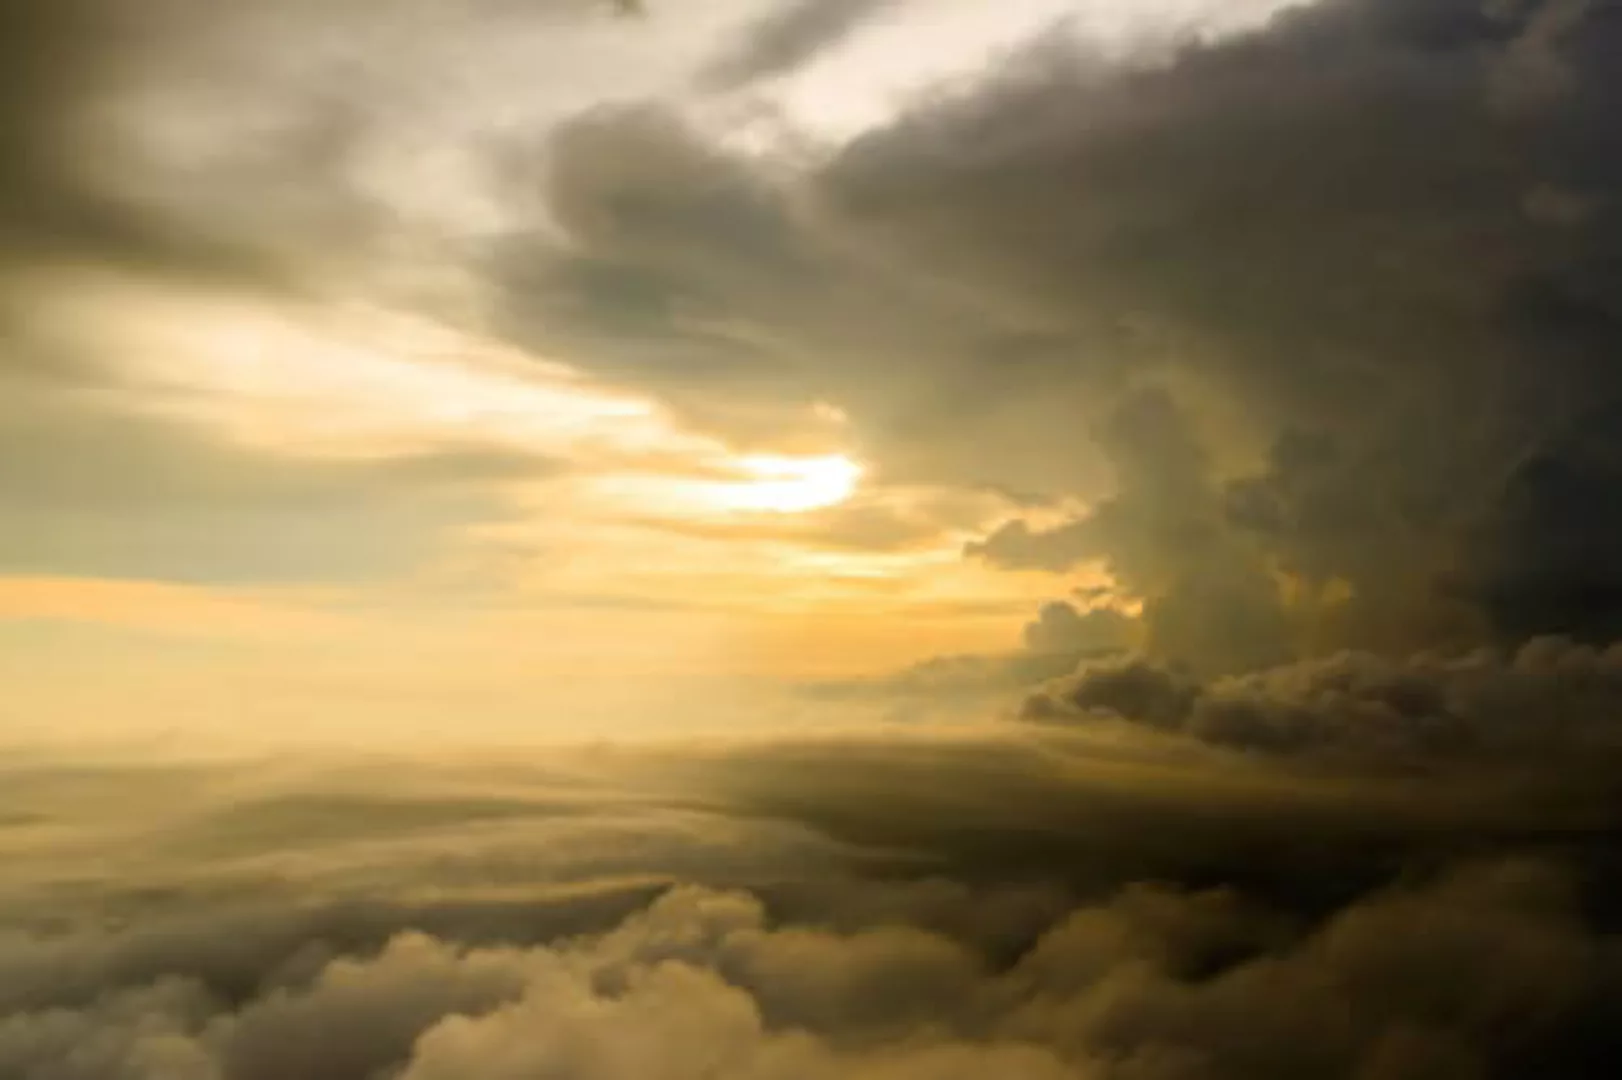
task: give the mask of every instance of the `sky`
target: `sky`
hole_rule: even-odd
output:
[[[883,239],[841,202],[839,177],[908,122],[1063,47],[1130,65],[1159,63],[1183,45],[1257,27],[1279,4],[945,3],[666,3],[638,10],[587,1],[238,5],[24,4],[4,17],[5,171],[0,176],[0,376],[5,383],[0,474],[0,657],[10,688],[3,720],[33,737],[130,738],[169,728],[222,743],[258,735],[346,742],[366,726],[438,740],[444,711],[474,694],[482,706],[456,733],[508,740],[755,724],[758,709],[795,710],[783,688],[952,656],[1017,650],[1024,626],[1072,587],[1111,587],[1098,606],[1131,612],[1142,599],[1099,559],[1054,573],[965,556],[965,549],[1015,520],[1060,524],[1102,494],[1106,462],[1045,434],[1058,399],[1092,392],[999,375],[998,351],[1047,337],[1046,316],[954,299],[969,284],[909,267],[924,245]],[[671,711],[671,686],[695,706]]]
[[[0,987],[0,1080],[961,1080],[1482,1080],[1616,1076],[1621,1026],[1622,483],[1622,6],[1603,0],[22,0],[0,5]]]

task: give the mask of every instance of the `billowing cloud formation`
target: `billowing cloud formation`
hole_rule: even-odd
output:
[[[929,101],[799,173],[760,166],[645,112],[596,114],[552,143],[553,211],[571,241],[564,249],[506,252],[498,278],[524,339],[572,348],[619,377],[658,387],[712,422],[746,427],[755,411],[821,397],[839,402],[887,474],[1085,501],[1091,508],[1066,525],[1011,523],[971,551],[1001,566],[1055,570],[1101,562],[1142,600],[1153,650],[1228,672],[1345,644],[1402,651],[1560,632],[1598,641],[1614,636],[1618,530],[1601,495],[1615,486],[1616,212],[1622,167],[1609,62],[1621,32],[1612,5],[1549,3],[1485,9],[1474,0],[1331,0],[1283,15],[1253,34],[1187,49],[1153,65],[1101,60],[1059,32],[1009,59],[977,84]]]
[[[1618,957],[1601,885],[1571,872],[1576,829],[1548,843],[1498,830],[1482,802],[1445,812],[1434,784],[1412,788],[1407,809],[1371,779],[1333,797],[1359,821],[1393,813],[1394,836],[1424,823],[1438,863],[1390,862],[1322,798],[1243,766],[1010,732],[563,755],[545,769],[520,764],[121,768],[13,764],[7,780],[37,817],[4,825],[14,868],[0,897],[0,1073],[23,1080],[218,1080],[525,1077],[953,1078],[987,1074],[1061,1078],[1391,1077],[1600,1076],[1613,1060]],[[1313,897],[1254,881],[1215,887],[1198,879],[1283,867],[1261,854],[1287,842],[1332,886]],[[101,850],[114,877],[65,887],[65,862]],[[1195,808],[1220,818],[1211,834],[1187,831]],[[1056,843],[1044,859],[1019,862],[1020,847]],[[1170,769],[1182,781],[1160,792],[1151,778]],[[1523,831],[1539,812],[1518,807]]]
[[[1456,658],[1417,656],[1404,661],[1353,652],[1201,683],[1186,674],[1137,658],[1094,665],[1031,696],[1023,711],[1030,720],[1061,721],[1102,714],[1220,745],[1272,754],[1347,755],[1368,760],[1476,757],[1511,761],[1546,756],[1574,761],[1596,753],[1606,757],[1618,748],[1617,714],[1622,705],[1622,648],[1601,650],[1559,639],[1539,639],[1507,656],[1488,650]]]
[[[673,31],[669,78],[581,69],[582,90],[502,124],[474,124],[461,98],[437,112],[400,106],[444,60],[410,18],[386,28],[408,47],[366,64],[362,15],[301,8],[263,24],[175,3],[129,34],[93,0],[10,17],[6,165],[0,197],[18,251],[240,280],[241,271],[314,292],[451,281],[481,322],[533,351],[670,403],[685,420],[745,442],[784,439],[819,402],[836,404],[872,482],[995,492],[1032,508],[970,546],[970,556],[1012,570],[1105,567],[1143,608],[1143,643],[1154,654],[1229,673],[1349,646],[1398,653],[1559,633],[1600,642],[1617,635],[1615,386],[1618,148],[1615,6],[1603,3],[1339,0],[1296,6],[1246,33],[1155,51],[1101,53],[1064,25],[841,143],[793,153],[758,131],[716,131],[736,99],[715,88],[695,103],[688,78],[708,63],[747,81],[823,55],[878,4],[740,6],[703,36]],[[475,53],[512,27],[510,5],[460,5],[444,37]],[[401,184],[399,166],[430,146],[455,146],[425,184]],[[587,33],[552,6],[527,31],[566,44]],[[594,27],[623,36],[646,31],[591,6]],[[183,92],[229,69],[216,103]]]
[[[1595,993],[1603,966],[1597,945],[1573,922],[1560,879],[1545,868],[1512,864],[1474,868],[1430,886],[1373,897],[1298,940],[1277,933],[1230,895],[1141,888],[1073,912],[1042,935],[1016,963],[1000,971],[957,941],[899,926],[852,933],[773,925],[759,902],[745,894],[676,889],[607,934],[554,947],[468,949],[420,934],[404,933],[372,956],[336,959],[233,1010],[186,981],[123,990],[84,1010],[20,1015],[0,1026],[0,1059],[13,1075],[266,1078],[289,1074],[331,1080],[386,1074],[414,1080],[476,1076],[516,1080],[544,1074],[607,1080],[633,1075],[683,1080],[713,1075],[755,1080],[834,1077],[946,1080],[989,1072],[1033,1078],[1332,1075],[1473,1077],[1537,1048]],[[918,1031],[899,1046],[884,1035]]]
[[[1039,654],[1055,654],[1099,652],[1123,648],[1132,640],[1132,620],[1111,607],[1098,607],[1082,612],[1068,602],[1055,602],[1044,606],[1037,619],[1025,628],[1024,637],[1027,650]]]

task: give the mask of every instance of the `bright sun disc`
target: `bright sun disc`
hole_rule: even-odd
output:
[[[842,455],[801,458],[784,456],[757,455],[737,458],[736,466],[748,479],[742,482],[724,484],[718,499],[727,509],[787,513],[807,512],[836,505],[848,499],[855,491],[864,470],[859,464]]]

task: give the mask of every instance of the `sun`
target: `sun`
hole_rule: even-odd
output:
[[[803,513],[832,507],[848,500],[856,492],[864,471],[862,465],[843,455],[804,457],[769,455],[750,455],[734,459],[733,464],[742,479],[720,485],[716,493],[718,503],[727,510],[784,513]]]

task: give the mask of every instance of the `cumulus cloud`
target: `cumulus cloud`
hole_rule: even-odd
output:
[[[1343,756],[1373,761],[1487,759],[1514,761],[1550,755],[1575,761],[1594,753],[1608,758],[1618,748],[1616,718],[1622,686],[1622,652],[1615,646],[1603,650],[1562,639],[1537,639],[1510,653],[1484,650],[1462,656],[1422,655],[1401,659],[1353,652],[1202,682],[1183,672],[1139,658],[1088,666],[1029,697],[1022,714],[1030,720],[1065,722],[1103,714],[1210,743],[1266,754]]]
[[[1049,530],[1009,528],[979,550],[1006,565],[1056,567],[1102,558],[1144,595],[1151,628],[1164,628],[1164,653],[1235,671],[1286,655],[1312,633],[1387,647],[1468,640],[1472,605],[1510,639],[1548,630],[1606,637],[1601,611],[1609,572],[1593,547],[1611,533],[1601,514],[1562,513],[1567,488],[1607,483],[1592,431],[1613,391],[1591,359],[1604,351],[1596,257],[1609,232],[1596,222],[1577,245],[1552,245],[1516,207],[1539,184],[1609,182],[1617,166],[1611,140],[1576,135],[1613,86],[1589,51],[1615,29],[1581,5],[1531,5],[1506,23],[1485,18],[1469,4],[1330,3],[1285,17],[1254,37],[1193,52],[1161,71],[1099,75],[1079,59],[1056,59],[857,144],[829,174],[840,205],[871,227],[931,251],[938,264],[991,290],[1015,281],[1059,305],[1092,289],[1148,326],[1152,345],[1141,366],[1159,386],[1129,391],[1095,423],[1092,444],[1112,466],[1117,491],[1072,524]],[[1496,75],[1519,56],[1558,57],[1569,89],[1536,117],[1508,122],[1491,105]],[[1273,580],[1280,571],[1306,584],[1305,598],[1340,581],[1348,598],[1321,614]],[[1249,655],[1223,656],[1200,620],[1220,625]],[[999,127],[1020,134],[976,145],[969,133]],[[1554,384],[1584,387],[1569,399]]]
[[[1128,740],[1009,725],[983,729],[559,751],[547,760],[59,766],[42,761],[7,766],[8,790],[34,813],[0,827],[10,866],[0,899],[0,1073],[23,1080],[257,1080],[294,1074],[318,1080],[538,1075],[952,1080],[991,1073],[1038,1077],[1497,1076],[1550,1067],[1570,1077],[1604,1076],[1615,1055],[1617,961],[1607,848],[1613,816],[1592,779],[1575,772],[1551,787],[1493,783],[1463,766],[1414,781],[1375,773],[1309,782],[1283,760],[1240,761],[1155,738]],[[1550,646],[1516,659],[1525,677],[1596,667],[1601,659]]]
[[[999,967],[958,941],[900,925],[852,933],[774,924],[758,900],[746,894],[676,888],[608,933],[534,947],[469,948],[408,931],[374,954],[334,958],[304,982],[266,990],[234,1006],[178,980],[120,989],[83,1008],[13,1014],[0,1022],[0,1060],[10,1075],[132,1078],[305,1076],[336,1080],[386,1074],[425,1080],[473,1075],[518,1078],[555,1073],[577,1077],[859,1077],[940,1080],[995,1072],[1034,1077],[1205,1077],[1334,1075],[1486,1077],[1504,1064],[1595,1050],[1595,1045],[1564,1047],[1586,1009],[1605,1013],[1604,979],[1616,977],[1609,947],[1581,925],[1560,872],[1534,863],[1469,866],[1433,882],[1370,895],[1320,924],[1297,929],[1226,894],[1139,887],[1063,915],[1010,964]],[[1554,1058],[1585,1076],[1581,1056]]]
[[[1036,619],[1025,628],[1023,636],[1026,648],[1033,653],[1044,654],[1084,653],[1124,648],[1132,639],[1134,622],[1132,618],[1111,607],[1096,607],[1082,612],[1069,602],[1055,602],[1044,606]]]
[[[1085,563],[1107,565],[1142,602],[1152,651],[1228,673],[1346,646],[1402,651],[1562,632],[1597,642],[1611,638],[1614,530],[1595,496],[1614,482],[1610,441],[1615,333],[1613,191],[1622,166],[1613,131],[1616,20],[1609,5],[1536,3],[1486,11],[1474,0],[1331,0],[1288,12],[1248,34],[1185,48],[1159,63],[1102,59],[1061,30],[806,165],[741,155],[640,112],[600,115],[551,142],[551,176],[589,176],[550,195],[567,244],[506,246],[491,282],[523,340],[571,347],[617,378],[657,388],[705,421],[739,430],[809,400],[838,401],[865,453],[890,476],[1082,501],[1086,512],[1058,526],[1017,518],[970,550],[1000,567],[1057,571]]]

